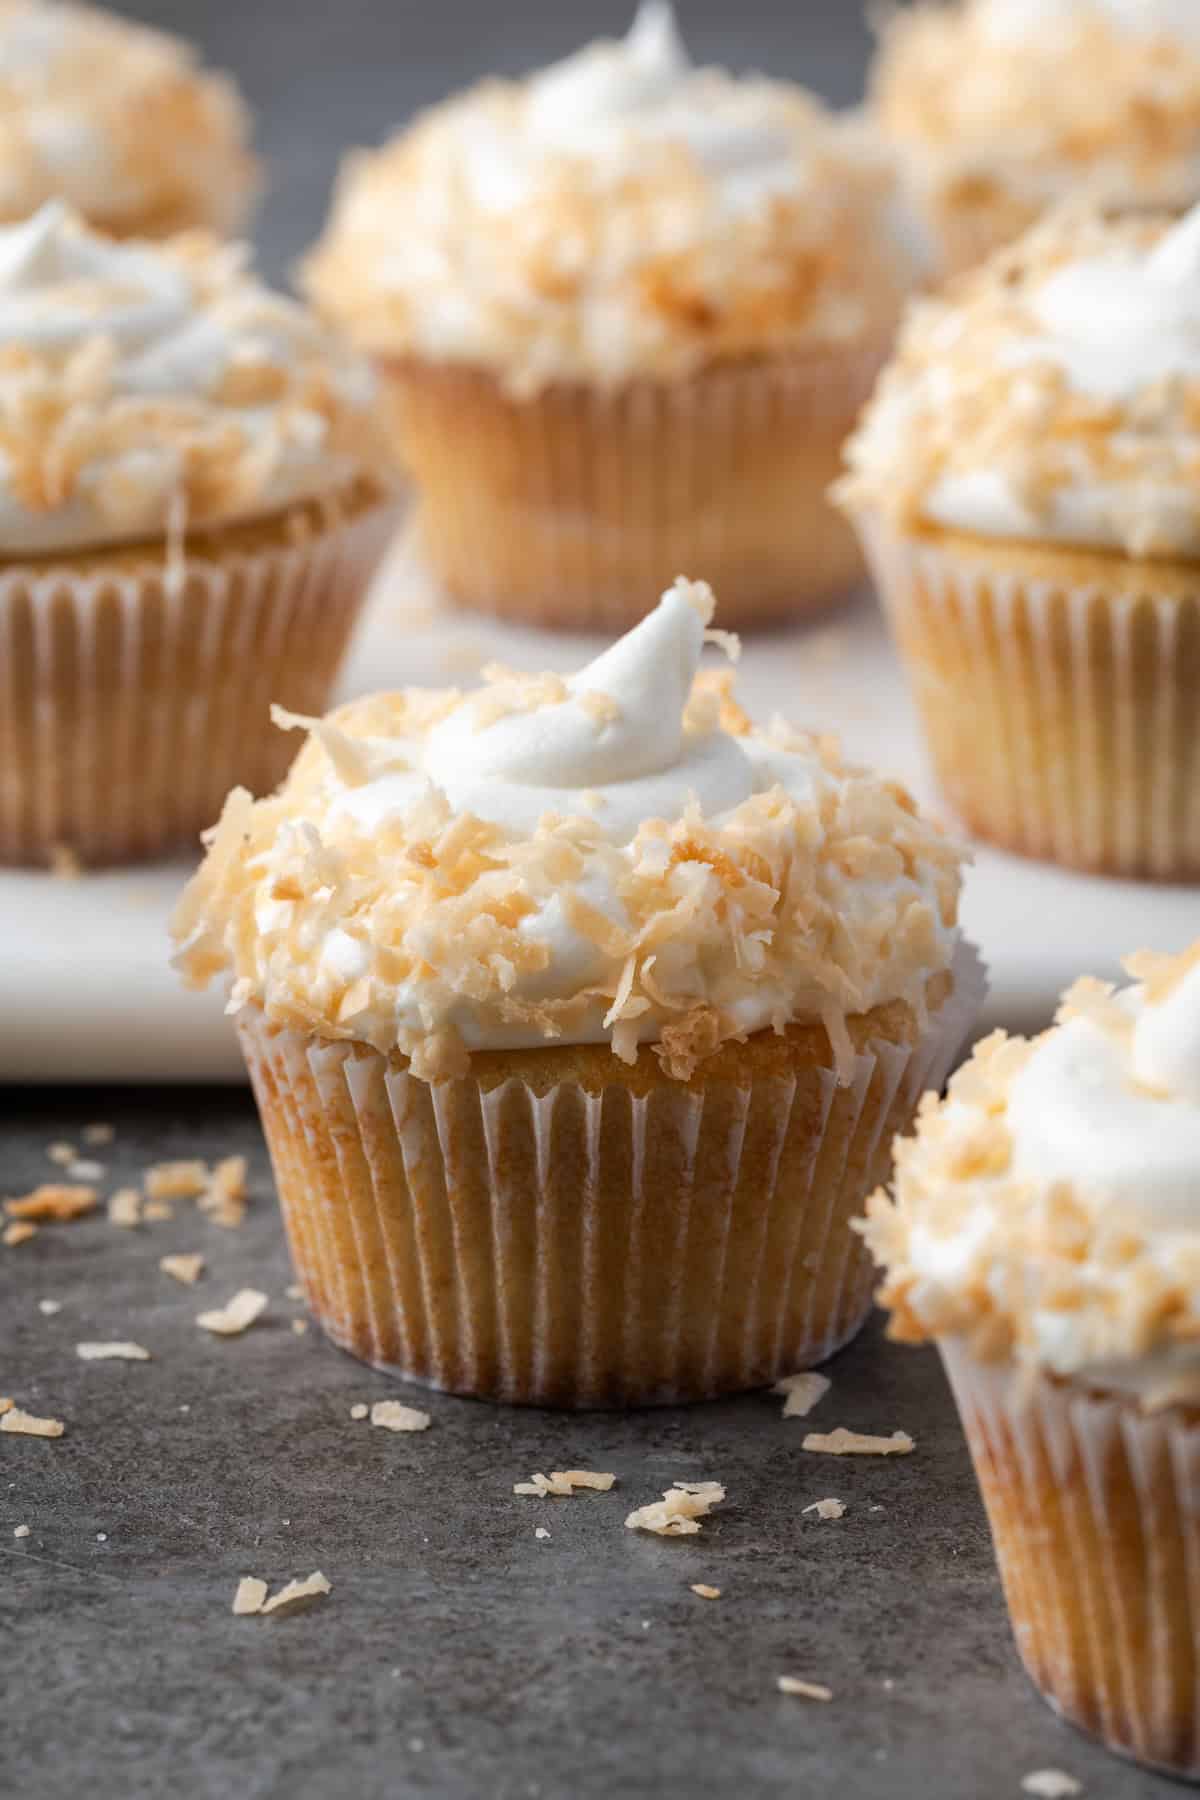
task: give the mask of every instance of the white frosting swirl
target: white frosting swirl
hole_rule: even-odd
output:
[[[348,419],[368,417],[372,393],[363,367],[345,355],[302,309],[241,273],[241,252],[181,242],[180,246],[119,243],[92,233],[56,202],[21,225],[0,228],[0,348],[14,356],[0,394],[6,449],[0,452],[0,550],[7,556],[96,547],[164,532],[179,500],[188,519],[259,517],[341,485],[357,472],[339,430]],[[191,491],[193,460],[219,453],[229,479],[229,495],[204,505]],[[29,469],[43,459],[49,478],[30,483]],[[55,401],[48,437],[41,416],[51,395]],[[43,399],[39,413],[30,404],[35,392]]]

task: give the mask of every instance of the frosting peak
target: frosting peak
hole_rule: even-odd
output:
[[[527,99],[527,122],[531,135],[545,143],[560,143],[594,127],[643,115],[652,123],[654,110],[674,97],[692,70],[669,0],[643,0],[626,39],[589,45],[531,79]]]

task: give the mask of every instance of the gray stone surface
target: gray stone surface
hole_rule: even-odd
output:
[[[818,1459],[799,1450],[805,1427],[764,1394],[701,1407],[619,1416],[514,1411],[402,1389],[344,1357],[317,1334],[293,1335],[287,1259],[250,1099],[238,1093],[88,1095],[11,1094],[0,1103],[0,1191],[20,1192],[52,1173],[44,1147],[98,1118],[118,1125],[106,1187],[165,1157],[248,1153],[255,1201],[242,1231],[220,1231],[182,1203],[171,1222],[127,1233],[97,1219],[46,1228],[19,1250],[0,1250],[0,1390],[68,1425],[57,1442],[0,1435],[0,1792],[27,1800],[226,1800],[391,1800],[395,1797],[816,1797],[1005,1800],[1033,1768],[1065,1768],[1083,1782],[1088,1800],[1151,1800],[1171,1787],[1113,1760],[1056,1721],[1028,1687],[1013,1652],[966,1450],[935,1358],[886,1345],[874,1327],[829,1367],[835,1384],[812,1424],[913,1433],[918,1451],[901,1461]],[[721,1478],[730,1496],[697,1539],[665,1541],[626,1532],[624,1514],[677,1479]],[[229,1609],[238,1577],[253,1572],[277,1584],[321,1567],[334,1584],[330,1598],[291,1618],[234,1618]],[[514,1498],[512,1481],[563,1465],[615,1470],[617,1490],[553,1502]],[[194,1315],[250,1283],[272,1295],[268,1317],[239,1340],[215,1340],[195,1327]],[[397,1394],[427,1406],[435,1422],[423,1436],[395,1436],[349,1420],[351,1404]],[[77,1341],[131,1338],[153,1352],[149,1364],[80,1363]],[[196,1249],[209,1257],[203,1282],[188,1290],[157,1270],[161,1254]],[[774,1679],[786,1671],[831,1685],[830,1706],[778,1696]],[[821,1524],[801,1508],[831,1493],[848,1502],[844,1520]],[[723,1588],[713,1604],[689,1592],[698,1580]]]

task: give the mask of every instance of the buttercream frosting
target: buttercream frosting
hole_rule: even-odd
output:
[[[891,13],[871,81],[873,114],[897,146],[919,198],[938,215],[983,210],[1010,239],[1056,201],[1084,195],[1105,206],[1182,209],[1200,197],[1200,16],[1192,0],[968,0],[952,5],[923,3]]]
[[[914,275],[894,233],[892,172],[862,125],[836,120],[797,86],[692,66],[664,0],[646,0],[625,40],[598,42],[523,82],[489,82],[432,110],[392,144],[348,164],[325,237],[307,266],[315,297],[375,351],[481,364],[523,390],[557,379],[620,380],[634,373],[673,375],[710,359],[786,345],[852,341],[889,331]]]
[[[850,505],[881,505],[912,519],[984,536],[1125,550],[1138,555],[1200,555],[1200,213],[1199,207],[1179,222],[1061,215],[950,292],[915,309],[901,335],[898,351],[846,452],[852,476],[844,491]]]
[[[832,745],[776,724],[757,732],[735,703],[727,675],[697,673],[714,603],[707,587],[680,581],[634,630],[574,677],[519,677],[497,670],[476,694],[407,692],[356,703],[310,728],[311,738],[279,795],[257,803],[233,796],[177,919],[181,965],[193,982],[231,972],[233,1008],[256,1003],[273,1019],[403,1052],[426,1079],[458,1073],[469,1050],[607,1041],[627,1061],[649,1040],[670,1073],[686,1079],[704,1056],[732,1037],[800,1022],[824,1022],[843,1066],[851,1058],[845,1017],[899,999],[923,1018],[928,984],[954,957],[961,853],[917,813],[903,791],[841,763]]]
[[[241,224],[258,180],[249,149],[250,121],[236,89],[228,79],[201,70],[193,50],[182,41],[94,8],[55,0],[0,0],[0,220],[19,221],[53,198],[62,198],[105,231],[159,235],[197,225],[228,232]]]
[[[1138,1394],[1148,1406],[1200,1400],[1200,943],[1177,959],[1140,954],[1128,964],[1138,981],[1122,990],[1086,980],[1068,995],[1055,1028],[1033,1043],[993,1037],[953,1082],[945,1102],[927,1102],[914,1139],[898,1147],[895,1201],[877,1196],[865,1232],[889,1272],[884,1299],[896,1309],[902,1335],[968,1333],[986,1357],[1010,1356],[1026,1366]]]
[[[365,370],[296,303],[270,292],[245,271],[243,253],[198,236],[157,244],[101,238],[55,201],[21,225],[0,228],[0,547],[7,557],[100,547],[200,524],[263,516],[345,485],[357,475],[370,430],[371,384]]]

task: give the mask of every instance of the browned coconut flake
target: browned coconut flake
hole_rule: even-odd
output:
[[[10,1218],[24,1221],[63,1222],[75,1220],[94,1211],[98,1204],[98,1194],[92,1186],[70,1185],[49,1183],[41,1185],[25,1196],[5,1200],[4,1209]]]
[[[907,1433],[897,1430],[887,1437],[859,1433],[840,1427],[828,1434],[808,1433],[802,1441],[802,1449],[811,1452],[834,1455],[872,1455],[883,1456],[912,1454],[916,1443]]]
[[[726,1499],[726,1490],[719,1482],[710,1481],[699,1483],[678,1483],[664,1492],[662,1500],[639,1508],[627,1516],[625,1523],[627,1529],[640,1530],[659,1535],[695,1535],[701,1531],[700,1521],[709,1515],[713,1508]]]
[[[0,1415],[0,1432],[4,1432],[46,1438],[60,1438],[65,1432],[64,1423],[57,1419],[32,1415],[10,1403]]]

